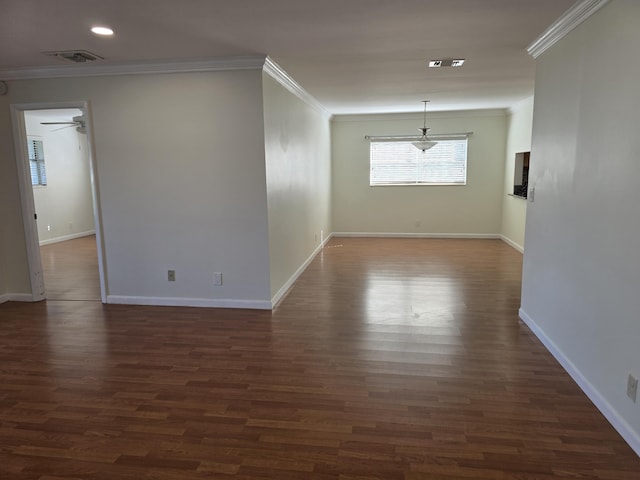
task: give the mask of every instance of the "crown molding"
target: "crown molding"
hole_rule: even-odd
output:
[[[209,58],[173,59],[157,61],[130,62],[106,64],[102,63],[19,68],[11,69],[0,69],[0,79],[7,80],[18,80],[60,78],[106,76],[152,74],[187,73],[244,70],[262,70],[297,97],[327,117],[332,116],[321,104],[269,57],[264,55],[256,56],[217,57]]]
[[[527,52],[535,59],[552,46],[563,38],[570,32],[604,6],[610,0],[581,0],[575,4],[552,24],[532,43],[527,48]]]
[[[102,63],[19,68],[0,70],[0,77],[4,80],[16,80],[54,78],[130,75],[143,74],[181,73],[245,70],[261,70],[265,64],[266,55],[253,56],[219,57],[207,58],[175,59],[155,61],[131,62],[107,64]]]
[[[264,66],[263,71],[270,76],[290,92],[328,118],[331,118],[331,113],[326,110],[321,104],[277,64],[269,57],[267,56],[264,62]]]

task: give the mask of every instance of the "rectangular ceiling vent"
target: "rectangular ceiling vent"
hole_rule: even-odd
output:
[[[74,50],[70,51],[57,51],[43,52],[44,55],[56,57],[62,59],[66,61],[77,63],[81,63],[92,62],[98,60],[103,60],[103,58],[98,55],[92,53],[85,50]]]
[[[436,60],[429,60],[429,68],[452,67],[459,67],[463,65],[466,59],[438,59]]]

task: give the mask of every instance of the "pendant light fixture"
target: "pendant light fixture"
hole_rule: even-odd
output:
[[[423,127],[419,129],[422,133],[422,136],[420,140],[412,143],[415,147],[423,152],[423,153],[437,144],[437,142],[429,140],[427,133],[430,128],[426,127],[426,115],[427,103],[429,103],[429,100],[423,100],[424,106],[424,122]]]

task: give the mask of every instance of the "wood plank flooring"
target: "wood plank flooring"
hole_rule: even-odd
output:
[[[378,239],[335,238],[314,261],[274,313],[261,311],[104,305],[97,302],[48,301],[36,304],[8,303],[0,305],[0,478],[49,480],[316,479],[320,480],[429,479],[549,480],[565,478],[639,480],[640,461],[517,316],[520,292],[521,255],[498,240]]]
[[[46,296],[50,300],[95,300],[100,301],[101,297],[95,235],[92,235],[40,247]]]

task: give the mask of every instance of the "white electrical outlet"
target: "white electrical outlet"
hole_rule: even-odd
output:
[[[47,226],[47,231],[51,231],[51,226],[49,223]]]
[[[176,270],[168,270],[168,276],[167,274],[168,281],[173,282],[176,280],[175,271]]]
[[[214,280],[214,285],[217,286],[221,286],[223,283],[222,277],[222,273],[220,272],[214,272],[213,276]]]
[[[631,374],[628,375],[627,391],[627,395],[635,404],[637,395],[638,379],[636,378]]]

